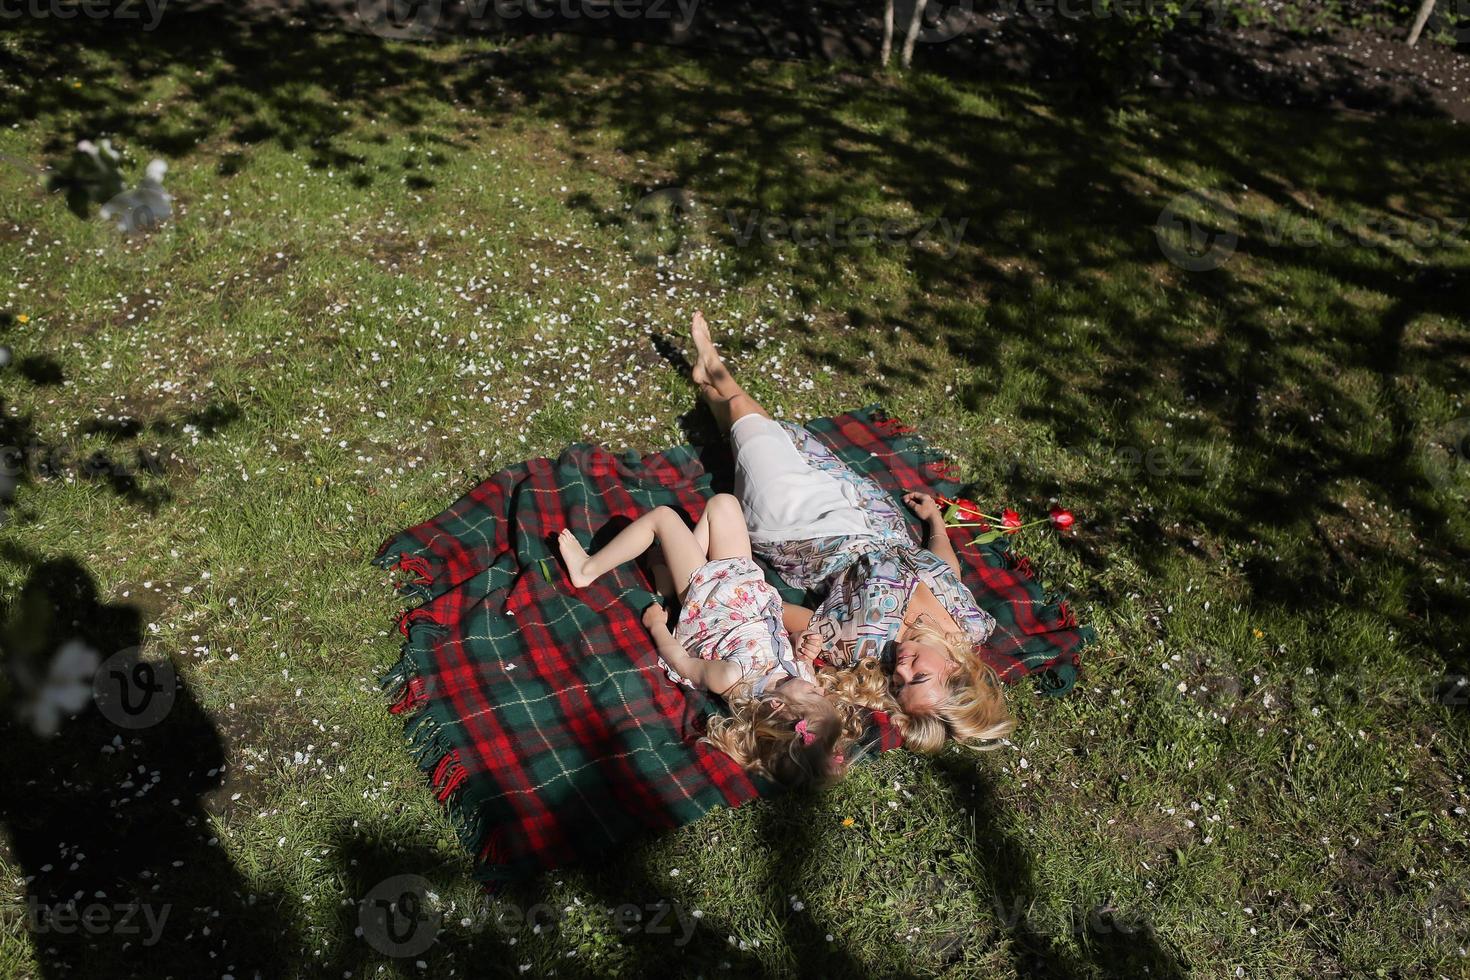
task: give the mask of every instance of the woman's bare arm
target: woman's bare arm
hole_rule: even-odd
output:
[[[947,563],[956,575],[961,574],[961,568],[958,557],[954,549],[942,517],[929,521],[929,534],[925,547]]]
[[[667,626],[667,612],[661,607],[654,603],[644,612],[643,620],[655,643],[656,650],[665,662],[679,674],[696,686],[718,695],[724,695],[739,682],[742,676],[741,668],[736,664],[725,661],[709,661],[694,657],[674,638]]]
[[[783,602],[783,609],[782,613],[783,625],[791,636],[795,637],[808,628],[813,615],[812,610],[802,606]]]
[[[957,555],[949,538],[942,512],[933,497],[924,493],[915,492],[905,495],[904,501],[917,516],[925,521],[928,529],[925,547],[948,564],[955,574],[961,574],[961,569]]]

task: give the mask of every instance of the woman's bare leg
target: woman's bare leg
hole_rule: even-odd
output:
[[[738,384],[728,370],[712,341],[707,323],[700,311],[693,315],[691,335],[696,351],[695,362],[691,375],[715,417],[723,433],[727,435],[733,423],[744,415],[757,414],[770,418],[769,413]]]
[[[582,589],[613,568],[642,554],[657,540],[663,550],[665,561],[673,577],[679,599],[683,601],[690,576],[708,560],[694,535],[677,512],[670,508],[660,506],[636,519],[594,555],[589,556],[568,528],[559,535],[558,545],[574,585]]]

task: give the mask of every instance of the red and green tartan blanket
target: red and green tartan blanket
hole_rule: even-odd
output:
[[[537,459],[510,467],[481,483],[442,513],[387,540],[373,562],[406,573],[399,592],[417,603],[398,618],[405,640],[399,661],[382,678],[393,712],[404,718],[407,742],[475,861],[476,877],[490,886],[600,856],[631,838],[693,822],[715,806],[738,806],[774,788],[748,776],[727,757],[696,741],[713,702],[666,679],[639,615],[654,596],[642,566],[629,562],[585,590],[573,590],[556,555],[555,536],[565,526],[596,545],[628,519],[664,503],[697,520],[708,497],[723,488],[692,446],[646,456],[575,444],[555,460]],[[1079,649],[1092,638],[1089,627],[1078,627],[1064,604],[1047,600],[1026,564],[998,544],[973,549],[956,542],[967,584],[998,625],[983,654],[1007,682],[1037,674],[1044,693],[1065,693],[1075,678]],[[874,407],[807,424],[840,458],[896,496],[916,487],[956,498],[961,492],[950,464],[901,424]],[[872,738],[884,750],[901,742],[881,716]],[[768,571],[772,581],[791,602],[804,597]]]

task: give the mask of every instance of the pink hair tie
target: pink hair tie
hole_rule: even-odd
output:
[[[796,733],[801,736],[803,745],[810,745],[814,743],[816,737],[814,733],[810,732],[805,718],[796,723],[795,728]]]

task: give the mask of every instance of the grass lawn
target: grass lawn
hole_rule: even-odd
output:
[[[1470,134],[1444,123],[1147,100],[1108,110],[1056,103],[1045,90],[547,42],[415,46],[285,29],[232,38],[177,17],[146,38],[26,22],[0,36],[0,337],[17,359],[0,377],[6,441],[28,452],[0,551],[12,657],[45,613],[15,596],[42,563],[87,582],[150,658],[172,657],[188,694],[162,731],[216,762],[142,848],[132,891],[151,901],[220,911],[211,931],[162,932],[154,975],[228,975],[231,949],[271,950],[280,976],[1375,976],[1467,976],[1467,694],[1465,690],[1470,475],[1449,448],[1469,430]],[[681,335],[693,310],[704,309],[741,378],[774,413],[800,419],[879,401],[955,456],[982,500],[1040,514],[1054,497],[1077,511],[1079,534],[1030,536],[1022,547],[1099,635],[1076,691],[1061,701],[1014,688],[1015,742],[987,756],[889,754],[821,798],[768,800],[524,887],[505,900],[548,906],[542,930],[497,923],[375,684],[397,655],[396,597],[367,560],[388,534],[432,514],[498,467],[581,440],[651,451],[686,439],[694,393],[654,338]],[[113,779],[148,779],[73,733],[45,743],[11,724],[0,816],[0,976],[109,975],[63,934],[26,932],[28,879],[83,854],[34,854],[34,812],[67,814],[69,791],[46,760],[74,758]],[[102,220],[80,221],[26,169],[109,135],[138,175],[152,155],[167,157],[176,220],[131,244]],[[384,878],[405,872],[429,878],[443,931],[422,955],[391,960],[355,936],[358,900]],[[1200,272],[1170,261],[1186,241],[1154,230],[1164,205],[1189,192],[1176,213],[1218,222],[1229,205],[1235,244]],[[644,922],[619,931],[607,907],[648,907]],[[894,231],[892,243],[863,244],[860,218]],[[648,927],[660,900],[672,903],[671,932]],[[693,209],[681,222],[654,221],[672,201]]]

